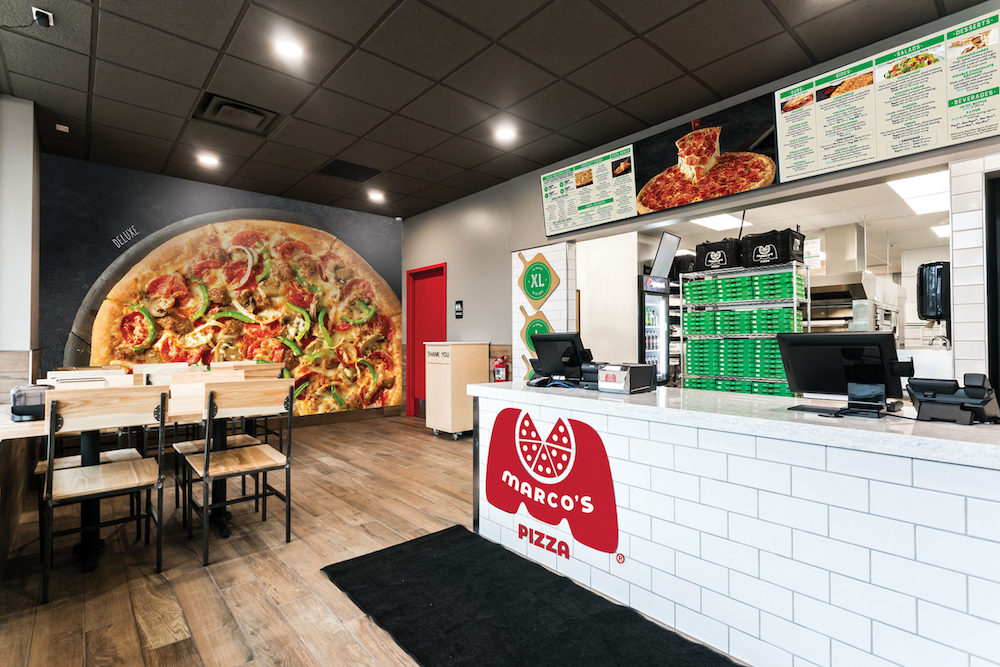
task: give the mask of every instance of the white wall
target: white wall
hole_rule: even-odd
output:
[[[37,348],[38,290],[38,192],[39,154],[35,129],[33,102],[0,95],[0,287],[0,351],[28,351]]]
[[[638,286],[639,240],[636,231],[597,239],[578,242],[576,246],[577,268],[577,286],[580,292],[580,332],[582,341],[592,352],[596,360],[610,362],[637,362],[638,328],[639,323]]]

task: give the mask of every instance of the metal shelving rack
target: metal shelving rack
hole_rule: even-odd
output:
[[[682,319],[680,330],[681,355],[681,384],[687,378],[770,383],[786,383],[787,379],[777,378],[691,374],[687,372],[687,341],[694,339],[776,339],[776,333],[687,334],[684,330],[684,319],[689,312],[706,311],[793,308],[793,315],[804,308],[805,313],[800,330],[811,331],[811,309],[809,271],[807,266],[801,262],[794,261],[783,265],[749,268],[738,267],[680,274],[680,304]],[[804,298],[799,298],[793,280],[792,297],[784,299],[759,299],[686,304],[684,297],[685,283],[702,280],[785,273],[791,272],[804,277]]]

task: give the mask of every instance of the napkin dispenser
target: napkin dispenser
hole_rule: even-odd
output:
[[[36,421],[44,419],[45,411],[45,395],[47,390],[51,388],[47,385],[19,385],[10,389],[11,420],[15,422],[30,421]]]
[[[629,394],[651,391],[655,388],[656,374],[655,365],[649,364],[606,364],[600,368],[598,379],[598,390],[607,392]]]

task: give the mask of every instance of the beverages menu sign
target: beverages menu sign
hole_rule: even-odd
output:
[[[1000,47],[998,14],[993,13],[941,31],[826,74],[778,91],[774,97],[779,149],[779,181],[784,182],[996,135],[1000,126]]]

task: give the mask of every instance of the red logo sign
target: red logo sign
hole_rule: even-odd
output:
[[[522,503],[532,517],[554,526],[566,517],[573,537],[581,543],[602,552],[611,553],[616,550],[618,537],[617,511],[610,469],[603,443],[594,429],[581,421],[559,419],[544,441],[527,412],[508,407],[500,413],[494,422],[487,464],[485,484],[487,500],[492,506],[514,514]]]

